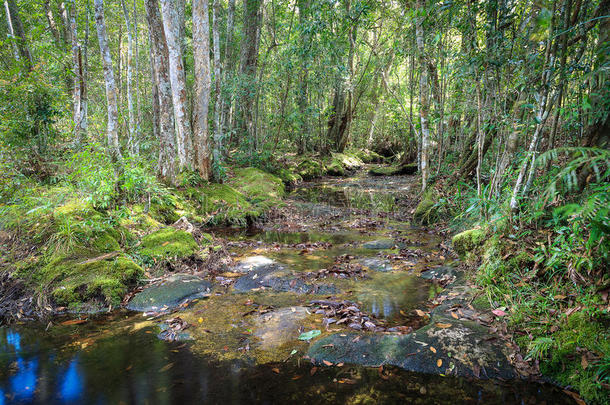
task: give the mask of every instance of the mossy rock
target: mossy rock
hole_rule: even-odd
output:
[[[244,195],[228,184],[221,184],[211,183],[198,188],[193,187],[188,189],[184,192],[186,196],[197,205],[196,211],[200,214],[205,216],[201,222],[205,222],[216,224],[245,225],[249,215],[256,215],[258,214],[253,206]]]
[[[256,168],[250,167],[246,168],[235,169],[234,173],[235,175],[229,182],[233,187],[251,199],[279,199],[284,196],[285,191],[284,184],[280,178]]]
[[[52,260],[44,267],[38,271],[34,278],[44,290],[51,291],[51,296],[57,305],[70,307],[76,309],[83,304],[95,301],[104,305],[118,306],[130,287],[136,284],[143,274],[143,269],[125,255],[112,253],[94,257],[87,258],[59,257]]]
[[[413,220],[423,225],[428,225],[441,218],[442,211],[437,204],[439,199],[437,192],[432,188],[428,188],[423,194],[421,199],[414,212],[413,216]]]
[[[332,153],[331,158],[331,165],[335,164],[341,166],[346,171],[354,171],[360,169],[364,164],[360,158],[354,154],[346,153]]]
[[[412,163],[408,164],[389,166],[382,166],[369,169],[369,174],[376,176],[385,176],[404,175],[408,175],[415,174],[418,170],[417,163]]]
[[[465,257],[468,253],[472,252],[482,246],[486,239],[486,231],[482,229],[471,229],[460,233],[456,235],[452,238],[454,249],[460,257]]]
[[[178,220],[181,216],[181,214],[177,212],[180,208],[177,200],[175,196],[171,196],[171,198],[165,198],[162,200],[155,200],[151,201],[149,213],[153,218],[163,224],[168,225],[172,224]]]
[[[303,180],[301,176],[297,173],[285,168],[281,168],[277,170],[276,175],[288,186],[293,186],[299,183]]]
[[[366,149],[362,149],[351,152],[351,153],[358,157],[361,161],[368,164],[371,163],[381,163],[385,161],[385,158],[379,154],[373,151]]]
[[[344,167],[342,166],[340,162],[333,160],[327,167],[327,174],[333,176],[344,176],[346,175],[346,171]]]
[[[118,231],[109,230],[100,233],[92,240],[91,245],[95,250],[103,253],[107,253],[115,251],[119,251],[121,248],[117,238],[121,237]]]
[[[324,164],[316,160],[310,158],[302,161],[297,167],[297,173],[305,180],[309,180],[321,177],[325,174],[326,170]]]
[[[159,230],[148,235],[143,238],[137,252],[141,257],[148,258],[155,260],[161,260],[171,258],[183,258],[191,256],[198,251],[199,247],[193,236],[189,233],[181,230],[177,230],[171,227],[167,227]]]
[[[161,284],[150,286],[134,296],[132,300],[128,303],[127,308],[134,311],[156,311],[174,308],[181,304],[183,301],[202,297],[210,291],[212,287],[210,283],[196,276],[185,274],[176,274],[163,281]]]

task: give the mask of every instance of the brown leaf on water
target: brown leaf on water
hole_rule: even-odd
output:
[[[165,372],[171,369],[174,365],[173,361],[172,363],[170,363],[160,369],[159,372]]]
[[[456,319],[459,319],[458,315],[454,312],[451,312],[451,316]]]
[[[74,325],[81,324],[87,322],[87,320],[85,319],[71,319],[73,320],[69,320],[62,322],[61,321],[61,325]]]
[[[325,360],[323,360],[323,364],[325,364],[327,366],[332,366],[333,364],[332,362]]]
[[[303,375],[296,375],[292,377],[292,380],[297,380],[303,377],[301,376]]]
[[[437,352],[435,348],[431,346],[430,348],[430,352],[431,350],[434,354],[435,353]]]
[[[415,312],[418,316],[423,317],[427,316],[427,315],[424,311],[417,309],[416,308]]]
[[[439,328],[444,329],[449,328],[453,325],[449,323],[439,323],[441,322],[437,323],[436,322],[436,326]]]
[[[345,364],[342,362],[339,363],[335,366],[340,367],[341,367]]]
[[[272,368],[272,371],[277,374],[281,373],[280,372],[279,368]]]
[[[438,359],[437,362],[437,367],[441,368],[439,367],[441,367],[443,362],[442,359]]]
[[[312,367],[310,371],[310,375],[312,376],[317,372],[318,368],[314,366],[315,367]]]

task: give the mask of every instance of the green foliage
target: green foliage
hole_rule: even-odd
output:
[[[144,262],[150,265],[160,260],[166,260],[172,258],[184,258],[193,255],[199,248],[199,246],[191,234],[181,230],[177,230],[171,227],[166,227],[150,234],[144,237],[137,249],[138,256],[142,258]]]

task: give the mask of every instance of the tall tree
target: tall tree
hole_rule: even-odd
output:
[[[128,140],[127,144],[130,154],[135,154],[137,150],[137,145],[138,141],[135,136],[136,132],[136,122],[133,79],[134,73],[134,29],[127,8],[125,4],[125,0],[121,0],[121,4],[125,21],[127,28],[128,43],[127,62],[127,89],[128,111]]]
[[[85,135],[86,125],[83,125],[83,95],[85,92],[86,83],[84,79],[84,74],[82,50],[81,46],[78,40],[77,19],[77,10],[74,1],[70,2],[70,28],[72,43],[72,54],[74,82],[73,91],[73,115],[75,139],[77,144],[81,144]]]
[[[223,77],[222,81],[225,86],[227,85],[228,79],[232,78],[234,71],[234,63],[233,44],[235,13],[235,0],[228,0],[227,24],[224,61],[224,69],[222,73]],[[221,114],[221,127],[224,134],[230,131],[229,124],[231,121],[231,98],[225,90],[221,88],[222,101]]]
[[[102,58],[105,83],[107,104],[107,145],[113,162],[117,162],[122,159],[119,146],[118,127],[118,93],[115,79],[111,54],[108,42],[108,38],[104,14],[104,5],[103,0],[94,0],[95,16],[99,46]]]
[[[256,86],[256,73],[258,61],[258,42],[260,38],[259,32],[261,0],[243,0],[243,30],[241,45],[240,70],[240,80],[242,85],[240,97],[240,117],[239,121],[241,136],[248,136],[253,148],[257,148],[257,140],[254,105],[256,91],[254,90]]]
[[[213,34],[214,72],[215,103],[214,114],[214,128],[213,157],[214,163],[218,168],[222,163],[222,150],[223,128],[221,122],[222,96],[221,92],[222,84],[222,70],[220,36],[220,18],[221,6],[219,0],[214,0],[213,5],[213,26],[212,30]]]
[[[5,0],[5,7],[7,15],[7,22],[9,26],[9,32],[17,41],[17,46],[20,57],[27,69],[31,69],[33,65],[32,57],[27,42],[25,32],[21,18],[19,14],[19,10],[15,0]]]
[[[196,167],[201,177],[206,180],[209,180],[211,176],[211,166],[209,140],[208,115],[211,85],[210,64],[209,15],[209,4],[208,0],[193,0],[193,36],[195,91],[194,132],[194,143],[196,151]]]
[[[307,139],[310,134],[309,121],[307,115],[307,103],[308,99],[307,92],[308,88],[309,56],[311,51],[310,46],[311,39],[309,23],[309,18],[310,0],[298,0],[299,16],[299,32],[301,45],[299,59],[299,84],[297,92],[297,101],[299,112],[299,135],[297,145],[298,153],[305,153]]]
[[[428,78],[427,80],[428,67],[426,58],[425,39],[423,24],[424,17],[426,12],[425,7],[425,0],[417,0],[416,9],[417,13],[416,20],[416,40],[420,70],[419,86],[420,94],[420,115],[421,137],[421,150],[420,169],[422,177],[422,191],[426,189],[429,175],[429,160],[430,138],[430,131],[428,125],[429,106],[428,89]]]
[[[176,155],[175,130],[172,103],[172,93],[169,70],[169,54],[159,11],[157,0],[145,0],[146,16],[149,28],[149,35],[151,47],[152,70],[154,75],[153,82],[153,96],[155,92],[155,86],[158,99],[152,104],[158,108],[159,130],[159,144],[158,177],[171,184],[176,184]]]
[[[184,18],[184,15],[179,13],[181,10],[173,0],[161,0],[161,9],[163,16],[163,27],[169,53],[169,69],[175,120],[177,129],[177,141],[179,165],[180,169],[189,169],[193,167],[193,146],[191,132],[191,126],[187,108],[187,98],[186,81],[183,60],[181,33],[181,22]]]

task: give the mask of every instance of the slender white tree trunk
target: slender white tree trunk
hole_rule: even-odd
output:
[[[158,98],[157,103],[152,105],[158,105],[159,131],[159,141],[160,145],[159,150],[158,173],[159,177],[171,184],[175,184],[176,180],[176,165],[175,128],[172,107],[172,93],[169,75],[169,55],[166,42],[158,6],[157,0],[145,0],[146,16],[149,27],[149,35],[151,46],[151,54],[154,85],[156,85]]]
[[[421,135],[421,157],[420,168],[422,175],[422,191],[426,190],[429,173],[429,160],[430,134],[428,124],[428,116],[429,108],[428,91],[427,68],[424,42],[423,17],[418,16],[416,20],[416,42],[418,50],[418,54],[420,65],[420,78],[419,82],[420,96],[420,113]],[[421,13],[424,9],[424,0],[417,0],[417,7]]]
[[[193,165],[193,148],[190,122],[187,111],[186,88],[186,83],[185,74],[182,56],[182,49],[180,37],[180,19],[185,17],[179,14],[177,4],[172,0],[161,0],[161,9],[163,16],[163,27],[169,53],[169,70],[175,119],[178,133],[177,140],[179,165],[181,169],[185,168],[190,169]]]
[[[196,163],[197,169],[203,179],[209,180],[211,176],[208,118],[211,85],[210,64],[209,11],[209,4],[208,0],[193,0],[193,41],[195,88],[194,137],[194,142],[197,154]]]
[[[221,152],[223,135],[221,123],[222,95],[221,96],[222,76],[222,72],[220,40],[219,26],[220,24],[220,0],[214,0],[213,5],[213,39],[214,61],[214,73],[215,95],[214,122],[214,130],[213,157],[214,161],[217,166],[221,164],[222,158]]]
[[[135,154],[137,139],[135,138],[136,128],[135,105],[134,100],[133,87],[134,53],[134,40],[133,29],[127,8],[125,4],[125,0],[121,0],[121,4],[127,29],[128,44],[127,61],[127,90],[128,112],[128,149],[131,155]]]
[[[107,100],[107,142],[110,154],[114,162],[122,159],[119,147],[118,132],[118,116],[117,93],[117,88],[113,68],[111,55],[108,43],[108,39],[104,16],[104,7],[103,0],[94,0],[96,25],[100,50],[102,58]]]
[[[228,0],[227,25],[224,61],[224,68],[222,81],[226,84],[234,70],[233,55],[233,44],[235,7],[235,0]],[[222,129],[225,134],[230,130],[229,126],[231,113],[231,98],[221,89],[222,102],[221,113],[221,125]]]
[[[75,140],[77,145],[80,145],[82,141],[81,125],[82,115],[82,90],[81,85],[83,82],[82,73],[82,58],[80,46],[78,42],[77,17],[77,12],[75,2],[71,0],[70,7],[70,28],[72,43],[72,54],[74,82],[73,89],[73,110],[74,132]]]

